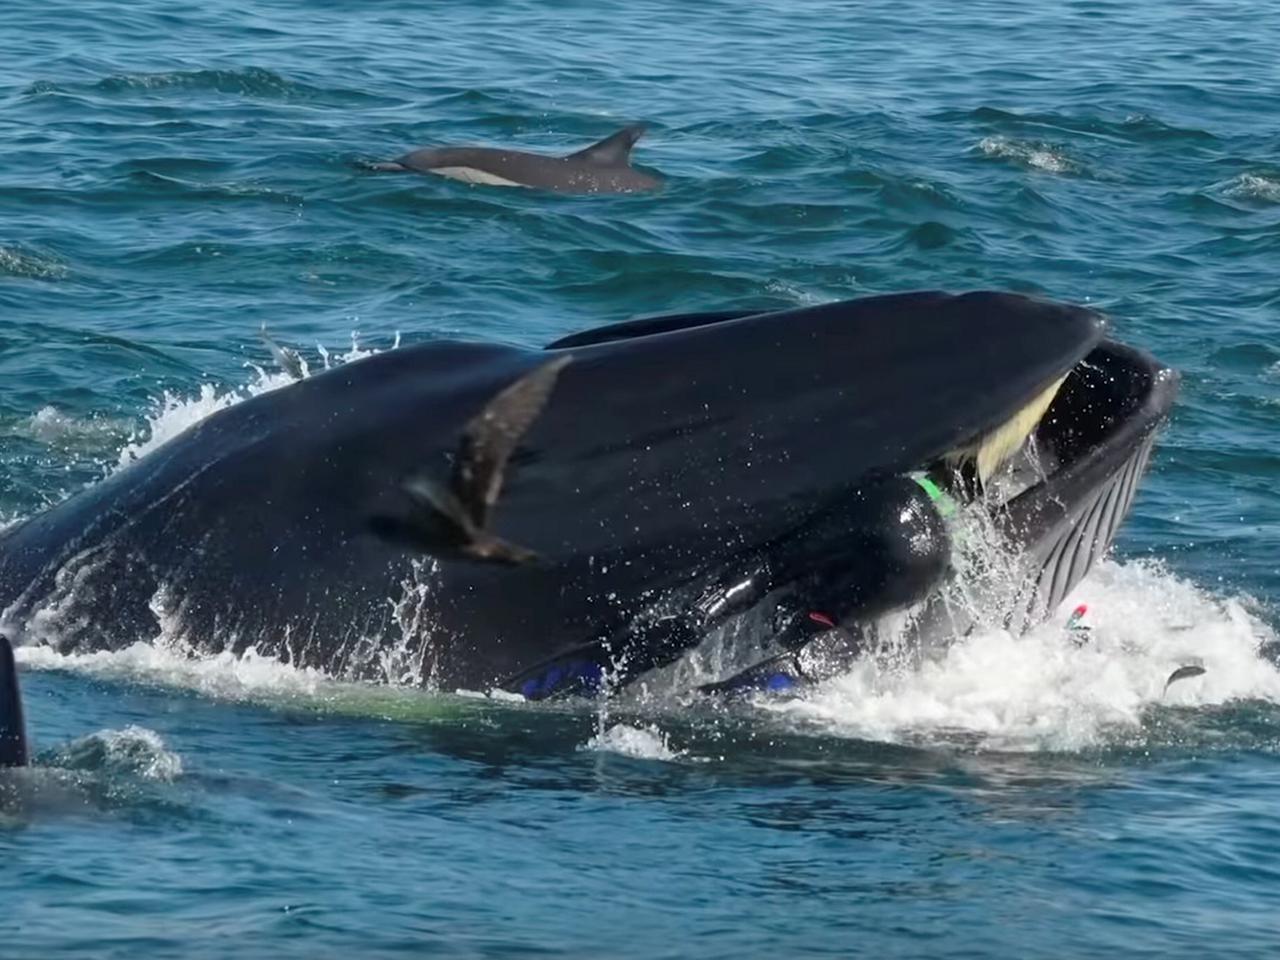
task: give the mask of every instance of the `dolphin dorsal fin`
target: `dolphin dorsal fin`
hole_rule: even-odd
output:
[[[646,130],[646,124],[634,124],[616,132],[608,137],[584,149],[569,155],[566,159],[578,160],[604,166],[629,166],[630,153],[633,147]]]
[[[12,648],[7,638],[0,634],[0,767],[25,766],[28,761],[28,748],[20,692]]]

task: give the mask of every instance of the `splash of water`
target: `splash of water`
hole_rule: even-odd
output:
[[[1202,707],[1249,699],[1280,703],[1280,671],[1260,654],[1260,646],[1275,640],[1274,632],[1250,609],[1247,597],[1219,600],[1154,563],[1101,563],[1070,595],[1050,621],[1020,637],[1004,630],[987,628],[958,641],[914,669],[896,669],[865,659],[844,675],[823,683],[801,700],[756,701],[761,709],[783,715],[803,727],[855,738],[899,742],[978,738],[986,748],[1005,750],[1078,750],[1132,737],[1154,703]],[[1085,640],[1064,630],[1067,612],[1082,602],[1088,603],[1090,630]],[[1206,674],[1164,688],[1171,671],[1191,661],[1204,665]]]
[[[70,275],[67,267],[53,256],[42,252],[25,249],[19,246],[0,244],[0,276],[8,276],[23,279],[48,280],[60,280]]]
[[[580,749],[604,753],[612,753],[638,759],[670,761],[685,757],[685,751],[674,749],[665,734],[654,725],[631,726],[622,722],[609,727],[590,738]]]
[[[1080,172],[1082,166],[1059,146],[1035,141],[1023,141],[1000,136],[984,137],[975,147],[984,156],[1011,161],[1019,165],[1055,174],[1070,174]]]
[[[1246,173],[1238,176],[1227,182],[1222,188],[1224,196],[1260,201],[1266,203],[1280,203],[1280,176],[1254,173]]]
[[[212,384],[201,384],[198,395],[193,397],[165,391],[143,425],[120,450],[114,469],[120,469],[132,464],[169,440],[215,413],[245,400],[290,385],[294,380],[284,371],[269,371],[255,364],[248,363],[255,377],[241,388],[221,389]],[[317,348],[321,369],[325,370],[371,356],[381,351],[360,345],[358,335],[353,331],[349,350],[335,354],[318,344]],[[389,349],[398,349],[402,340],[398,331]],[[302,357],[304,375],[310,375],[310,365]]]
[[[68,670],[110,680],[132,680],[191,690],[217,699],[234,700],[257,700],[268,694],[269,698],[320,697],[338,684],[321,671],[290,665],[251,648],[238,655],[228,652],[202,656],[191,656],[162,642],[139,641],[119,650],[64,654],[44,645],[19,647],[14,653],[18,662],[33,669]]]
[[[131,725],[120,730],[106,729],[78,738],[40,758],[42,762],[64,769],[89,771],[111,775],[129,774],[147,780],[171,783],[183,773],[182,757],[169,749],[159,734],[147,728]]]
[[[110,437],[127,431],[129,425],[123,420],[100,417],[76,418],[51,405],[46,405],[28,418],[24,424],[27,435],[46,443],[52,443],[104,436]]]

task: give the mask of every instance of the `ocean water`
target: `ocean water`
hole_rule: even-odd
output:
[[[263,323],[316,366],[439,336],[538,344],[589,325],[662,311],[782,307],[920,287],[1013,289],[1093,305],[1109,313],[1115,333],[1183,371],[1181,398],[1115,553],[1079,587],[1058,619],[1024,638],[980,633],[915,672],[860,668],[799,700],[710,709],[659,698],[537,706],[478,695],[353,685],[251,656],[187,661],[150,636],[122,653],[73,657],[19,651],[39,765],[0,784],[0,957],[572,956],[1268,957],[1280,946],[1275,894],[1280,878],[1280,674],[1272,660],[1280,588],[1280,138],[1280,36],[1270,4],[1117,2],[805,3],[374,2],[7,0],[0,21],[0,519],[29,517],[221,406],[281,381],[256,333]],[[373,173],[362,165],[426,143],[477,142],[568,152],[637,119],[652,124],[634,159],[668,179],[656,196],[564,197]],[[1089,604],[1090,643],[1067,643],[1060,621],[1080,601]],[[1193,658],[1207,673],[1163,689],[1171,667]]]

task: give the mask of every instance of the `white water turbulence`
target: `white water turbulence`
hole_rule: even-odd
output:
[[[143,426],[132,436],[120,451],[114,469],[119,469],[129,465],[174,437],[220,410],[228,408],[246,399],[289,385],[294,379],[283,370],[270,370],[252,363],[246,363],[254,373],[254,380],[240,389],[219,389],[213,384],[202,384],[198,395],[192,398],[165,391]],[[317,345],[317,354],[322,370],[374,355],[379,350],[361,346],[357,336],[353,331],[349,350],[333,355],[321,345]],[[305,357],[299,357],[304,376],[310,376],[313,368]],[[397,349],[400,345],[400,336],[398,332],[390,349]]]
[[[84,770],[115,774],[130,774],[148,780],[171,782],[183,773],[182,757],[169,749],[159,734],[147,728],[131,725],[119,730],[106,729],[78,738],[54,750],[48,759],[51,765],[70,770]]]
[[[976,146],[977,151],[986,157],[1005,160],[1029,168],[1055,174],[1076,174],[1082,172],[1081,164],[1073,158],[1059,145],[1035,141],[1026,141],[999,136],[990,136],[980,140]]]
[[[1047,622],[1019,637],[1003,629],[981,629],[913,668],[894,669],[863,659],[848,673],[823,683],[803,699],[782,701],[758,700],[760,708],[780,714],[803,726],[851,738],[911,743],[945,741],[976,743],[987,749],[1015,751],[1072,751],[1132,740],[1152,704],[1203,708],[1238,700],[1280,701],[1280,671],[1260,654],[1261,645],[1276,640],[1273,631],[1250,610],[1246,598],[1219,600],[1153,562],[1101,562]],[[1068,631],[1065,624],[1074,607],[1083,603],[1089,609],[1082,622],[1088,632]],[[1174,670],[1183,665],[1202,665],[1205,674],[1165,685]]]
[[[665,734],[654,725],[635,726],[624,723],[619,723],[602,730],[592,737],[582,746],[583,750],[615,754],[636,759],[671,761],[679,759],[686,755],[684,751],[673,748]]]
[[[151,640],[140,640],[120,650],[62,654],[43,644],[22,646],[14,650],[15,659],[26,668],[48,670],[67,670],[108,680],[140,681],[157,685],[189,690],[217,699],[244,701],[322,696],[340,685],[320,671],[288,665],[273,657],[264,656],[251,648],[238,655],[228,652],[194,657],[181,645],[162,637]]]

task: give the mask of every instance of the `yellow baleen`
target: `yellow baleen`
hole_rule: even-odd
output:
[[[1020,449],[1047,411],[1066,377],[1064,376],[1051,384],[1010,418],[994,429],[982,435],[971,443],[949,455],[947,459],[954,463],[969,459],[976,460],[977,471],[980,481],[985,485],[1001,466]]]

